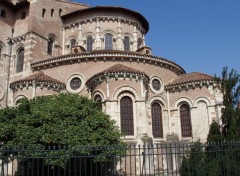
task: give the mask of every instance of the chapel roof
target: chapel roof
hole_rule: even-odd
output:
[[[19,80],[15,81],[10,84],[11,89],[12,88],[18,85],[23,84],[28,84],[33,82],[34,80],[37,83],[47,83],[54,84],[58,85],[62,87],[65,87],[65,84],[58,80],[48,75],[41,71],[37,72],[39,73],[34,74]]]
[[[106,69],[105,70],[94,75],[88,80],[86,84],[87,84],[93,80],[93,79],[98,77],[100,76],[109,75],[113,76],[120,75],[124,75],[128,76],[132,75],[132,77],[136,77],[136,75],[142,75],[149,80],[149,77],[143,72],[121,64],[116,64]]]
[[[180,75],[170,83],[167,86],[166,84],[166,88],[168,88],[176,86],[185,84],[198,83],[212,82],[214,81],[214,77],[203,73],[195,72],[191,72],[193,73],[183,74]]]

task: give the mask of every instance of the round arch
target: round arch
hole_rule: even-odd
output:
[[[14,102],[14,106],[16,106],[19,100],[23,98],[27,98],[28,99],[26,95],[19,95],[15,98]]]
[[[137,91],[133,88],[129,86],[123,86],[125,87],[121,87],[116,90],[113,94],[113,99],[117,100],[118,99],[119,99],[120,94],[124,93],[122,92],[127,92],[131,93],[134,97],[133,101],[134,100],[139,100],[139,97]]]
[[[210,100],[208,98],[204,97],[198,97],[194,102],[194,107],[196,107],[199,102],[202,101],[206,103],[208,107],[209,106],[211,105],[211,104]]]
[[[104,101],[106,98],[105,93],[104,95],[103,91],[99,90],[95,90],[92,97],[94,100],[94,97],[98,95],[101,96],[102,100]]]
[[[160,104],[163,108],[163,110],[166,109],[167,105],[166,107],[166,102],[165,101],[162,97],[158,96],[154,96],[156,97],[152,97],[148,103],[147,106],[147,108],[151,108],[151,105],[155,102],[159,102]]]
[[[178,99],[174,102],[174,109],[178,109],[178,107],[185,103],[186,103],[191,107],[193,107],[193,103],[192,102],[189,98],[185,97],[182,97]]]

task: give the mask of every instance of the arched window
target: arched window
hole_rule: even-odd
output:
[[[77,43],[76,39],[72,39],[70,42],[70,48],[71,48],[77,44]]]
[[[137,42],[137,49],[141,48],[142,46],[142,39],[139,38]]]
[[[192,137],[192,131],[191,122],[190,109],[188,105],[186,104],[184,104],[180,106],[180,115],[181,127],[182,137]]]
[[[0,14],[1,16],[1,17],[5,18],[6,16],[6,11],[4,10],[2,10]]]
[[[44,17],[46,12],[46,9],[44,7],[42,10],[42,17]]]
[[[54,9],[51,9],[51,17],[53,17],[54,11]]]
[[[59,9],[59,16],[63,15],[62,14],[62,9]]]
[[[155,102],[156,103],[153,103],[151,108],[152,118],[152,129],[153,137],[156,138],[163,138],[163,131],[162,114],[162,109],[159,103]]]
[[[48,54],[48,55],[52,56],[53,54],[54,38],[53,40],[53,38],[49,38],[48,41],[48,52],[47,50]]]
[[[102,97],[100,95],[96,95],[94,98],[94,99],[97,103],[97,107],[101,110],[102,110]]]
[[[112,50],[113,48],[113,36],[110,34],[106,34],[105,37],[105,49],[108,50]]]
[[[20,49],[19,50],[17,54],[17,59],[16,70],[17,74],[18,72],[22,72],[23,71],[24,57],[24,49],[22,48]]]
[[[131,98],[127,96],[124,96],[120,101],[120,106],[121,122],[121,132],[126,135],[134,135],[134,129],[133,112],[133,103]]]
[[[129,51],[130,49],[130,40],[128,36],[125,36],[124,39],[123,44],[124,42],[124,49],[125,51]]]
[[[87,39],[87,51],[92,51],[93,45],[93,40],[92,36],[88,36]]]

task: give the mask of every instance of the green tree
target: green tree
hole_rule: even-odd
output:
[[[212,176],[225,175],[238,176],[240,172],[239,164],[238,161],[240,161],[240,153],[237,145],[230,140],[240,140],[240,110],[238,106],[240,98],[240,76],[237,71],[232,69],[229,73],[227,67],[224,67],[222,73],[222,77],[216,77],[216,83],[218,87],[222,93],[223,97],[223,106],[221,119],[222,121],[222,125],[220,125],[215,121],[212,122],[207,139],[208,143],[204,145],[198,142],[193,143],[191,147],[191,151],[187,155],[183,157],[183,160],[181,168],[181,176],[191,175],[197,176],[206,175]]]
[[[37,97],[31,100],[22,99],[17,107],[9,107],[0,110],[0,140],[4,147],[25,146],[43,150],[49,148],[57,148],[59,150],[48,153],[48,156],[53,156],[58,155],[62,151],[61,156],[65,156],[64,159],[50,159],[43,161],[48,164],[63,167],[65,166],[69,156],[74,152],[70,146],[90,146],[93,148],[98,146],[117,145],[121,145],[123,144],[120,138],[121,134],[116,126],[114,121],[110,120],[109,116],[100,111],[96,102],[87,98],[71,94],[60,94],[56,96],[49,96]],[[80,154],[90,155],[94,150],[89,150],[89,147],[83,150],[79,150]],[[107,151],[99,151],[99,157],[95,160],[101,160],[107,155]],[[27,153],[27,155],[38,156],[44,155],[43,152],[36,152],[36,150],[32,153]]]
[[[233,69],[229,72],[227,67],[224,67],[222,73],[222,77],[216,77],[216,83],[218,84],[223,96],[223,104],[224,108],[222,110],[222,114],[221,118],[222,122],[221,131],[222,134],[226,140],[240,139],[239,130],[239,122],[240,118],[239,113],[237,113],[238,109],[237,107],[239,103],[240,97],[240,74],[238,74],[236,70]],[[209,140],[213,139],[217,139],[216,138],[212,136],[217,134],[210,133],[215,130],[211,129],[212,128],[216,128],[216,125],[211,125],[211,126],[208,138]]]

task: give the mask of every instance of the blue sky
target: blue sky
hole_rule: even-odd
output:
[[[226,66],[236,69],[240,74],[240,0],[75,0],[78,2],[92,6],[99,6],[104,5],[119,6],[131,9],[140,12],[149,21],[150,29],[146,37],[146,44],[153,49],[153,55],[154,55],[166,58],[175,62],[184,68],[187,73],[196,71],[213,75],[216,74],[220,76],[223,67]]]

